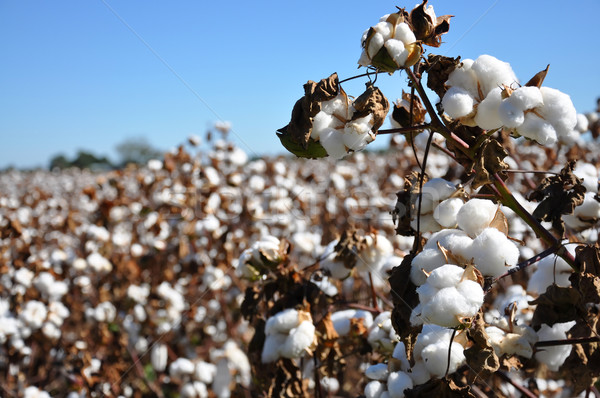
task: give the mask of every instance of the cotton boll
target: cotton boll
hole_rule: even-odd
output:
[[[389,256],[393,254],[393,247],[390,241],[385,236],[381,235],[372,236],[368,235],[365,239],[366,247],[358,253],[359,261],[357,262],[356,269],[360,271],[371,272],[378,272],[383,266]]]
[[[581,161],[579,161],[576,166],[573,172],[577,177],[583,179],[583,184],[586,188],[587,192],[599,193],[598,192],[599,177],[597,168],[592,164]]]
[[[441,225],[437,223],[437,222],[433,216],[430,212],[429,214],[422,214],[420,218],[415,217],[410,224],[412,229],[416,231],[418,230],[421,232],[438,232],[442,229]]]
[[[525,116],[524,112],[512,103],[506,100],[502,101],[498,109],[498,114],[503,126],[510,128],[515,128],[520,126],[524,122]]]
[[[383,21],[382,21],[373,26],[374,30],[379,33],[383,36],[384,40],[387,40],[391,38],[392,34],[393,27],[391,23]]]
[[[339,382],[336,378],[330,377],[322,377],[320,383],[323,388],[323,389],[329,393],[334,394],[338,392],[340,387]]]
[[[333,116],[322,111],[320,111],[313,119],[313,126],[311,134],[311,138],[315,140],[319,139],[322,131],[324,131],[329,128],[332,128],[334,118]]]
[[[455,228],[457,225],[457,216],[458,212],[464,203],[461,198],[450,198],[441,202],[435,209],[433,215],[434,219],[443,227],[448,228]]]
[[[169,367],[169,373],[172,377],[177,379],[181,379],[186,376],[191,376],[193,373],[195,368],[193,362],[186,358],[177,358]]]
[[[388,392],[391,398],[404,398],[404,390],[413,388],[413,382],[411,378],[407,373],[401,371],[399,372],[392,372],[389,376],[387,380],[387,384]]]
[[[163,372],[166,368],[168,357],[168,350],[166,345],[158,343],[153,346],[151,350],[151,362],[152,366],[156,372]]]
[[[320,261],[320,265],[321,269],[326,270],[331,276],[333,278],[342,280],[348,277],[351,273],[352,269],[346,267],[343,263],[339,261],[335,261],[336,254],[334,252],[324,259]]]
[[[458,86],[453,86],[446,92],[442,100],[442,106],[445,112],[452,118],[457,119],[468,115],[473,112],[475,101],[471,94],[463,88]]]
[[[465,299],[470,306],[469,313],[477,312],[483,303],[484,299],[484,293],[482,287],[477,282],[470,280],[464,280],[457,285],[457,290]]]
[[[280,349],[280,356],[288,358],[299,358],[304,355],[315,339],[315,327],[311,321],[305,320],[297,327],[291,330],[289,335]]]
[[[542,145],[549,146],[555,144],[558,139],[557,133],[554,127],[550,123],[543,119],[532,113],[526,113],[524,123],[516,130],[519,134],[525,137],[536,141]]]
[[[449,74],[446,84],[452,87],[460,87],[467,91],[472,97],[478,97],[477,82],[477,77],[475,73],[472,69],[472,66],[474,62],[472,59],[466,59],[461,62],[461,64]]]
[[[402,41],[394,39],[389,39],[391,40],[386,41],[385,46],[389,54],[397,65],[400,67],[404,65],[408,57],[409,53],[406,49]]]
[[[417,286],[421,286],[426,282],[427,278],[426,274],[445,264],[446,261],[442,253],[437,249],[429,249],[427,248],[412,259],[410,275],[411,282]]]
[[[278,333],[266,335],[261,355],[261,363],[270,363],[276,361],[280,356],[280,350],[283,345],[286,341],[287,335]]]
[[[452,183],[441,178],[435,178],[428,181],[424,184],[422,189],[421,210],[422,214],[431,213],[438,204],[456,192],[456,187]],[[415,196],[414,202],[418,207],[418,196]]]
[[[331,320],[336,331],[340,336],[346,336],[350,331],[350,319],[363,319],[363,324],[367,329],[371,327],[373,323],[373,318],[371,313],[367,311],[350,309],[348,310],[337,311],[331,314]]]
[[[490,91],[483,101],[480,102],[477,109],[477,113],[474,118],[476,125],[485,130],[493,130],[502,127],[502,121],[500,117],[499,108],[502,102],[502,90],[499,86]]]
[[[414,366],[411,369],[410,376],[413,382],[413,385],[419,385],[423,384],[427,382],[431,379],[431,375],[426,366],[425,362],[421,359],[416,361]],[[446,362],[447,364],[447,359]]]
[[[460,325],[460,318],[467,317],[471,317],[475,315],[478,309],[468,303],[462,294],[454,287],[448,287],[440,290],[426,303],[422,305],[421,316],[425,322],[447,327],[455,327]]]
[[[382,392],[386,391],[385,384],[375,380],[370,382],[365,386],[364,392],[365,398],[381,398]]]
[[[396,345],[393,351],[392,356],[394,358],[400,361],[401,365],[401,370],[404,371],[408,371],[410,368],[410,364],[408,361],[406,352],[406,348],[404,343],[400,341]]]
[[[273,316],[268,319],[265,326],[265,334],[268,335],[276,333],[288,333],[291,329],[296,327],[299,322],[299,312],[296,310],[291,308],[280,312]]]
[[[519,82],[509,63],[503,62],[492,56],[488,55],[480,55],[471,66],[477,77],[484,95],[487,95],[490,91],[504,85],[509,86]]]
[[[211,384],[215,378],[217,370],[217,366],[211,363],[203,361],[198,361],[196,364],[194,376],[196,380],[206,384]]]
[[[586,132],[589,128],[589,122],[587,118],[584,114],[577,114],[577,123],[574,129],[581,133],[582,133]]]
[[[327,152],[329,156],[335,159],[340,159],[347,155],[347,151],[343,139],[343,134],[337,130],[331,129],[325,129],[321,134],[320,138],[320,142]]]
[[[538,87],[522,86],[517,89],[504,101],[509,103],[516,108],[523,111],[535,108],[543,105],[543,97],[541,91]]]
[[[434,269],[426,280],[426,284],[435,288],[439,290],[447,287],[451,287],[457,285],[461,280],[463,276],[465,270],[458,266],[449,264],[445,264],[438,268]]]
[[[416,41],[416,38],[413,32],[408,25],[404,21],[396,26],[393,38],[402,41],[405,46]]]
[[[557,256],[548,256],[538,262],[536,271],[530,277],[527,287],[528,292],[540,294],[544,293],[549,286],[555,283],[558,287],[567,287],[571,286],[571,282],[569,279],[573,271],[569,264],[561,258]]]
[[[367,52],[368,56],[372,59],[379,51],[383,46],[385,40],[384,36],[380,33],[376,32],[376,33],[372,34],[368,43]]]
[[[465,361],[464,350],[462,346],[458,343],[453,341],[451,345],[443,341],[438,341],[423,348],[421,355],[427,369],[431,375],[440,378],[445,376],[447,367],[449,374],[455,372],[461,364]],[[448,366],[448,353],[449,347],[451,351],[449,369]]]
[[[544,105],[538,109],[541,116],[553,126],[556,131],[559,138],[573,131],[577,122],[577,113],[569,96],[555,89],[547,87],[542,87],[540,90],[543,97]]]
[[[486,228],[474,239],[470,250],[470,254],[478,270],[485,276],[497,277],[503,274],[517,264],[519,256],[519,250],[515,244],[511,241],[501,232],[495,228]]]
[[[546,364],[551,371],[558,371],[560,367],[571,353],[572,345],[566,345],[539,348],[534,357],[539,361]],[[566,339],[566,332],[570,330],[575,325],[576,321],[571,321],[564,323],[556,323],[551,327],[545,324],[542,324],[538,332],[539,341],[558,340]]]
[[[479,234],[483,229],[487,228],[495,216],[498,206],[489,200],[479,199],[471,199],[461,207],[457,215],[458,226],[469,235],[473,237]]]
[[[388,370],[388,365],[384,363],[378,363],[368,367],[365,372],[365,376],[372,380],[377,380],[382,381],[388,378],[389,373]]]

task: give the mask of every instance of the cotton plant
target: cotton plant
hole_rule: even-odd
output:
[[[267,319],[265,327],[265,340],[261,356],[262,363],[268,363],[273,362],[280,358],[300,358],[307,354],[311,353],[311,347],[314,343],[315,337],[315,330],[310,313],[293,309],[287,309]]]

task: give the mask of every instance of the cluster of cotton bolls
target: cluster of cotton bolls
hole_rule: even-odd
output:
[[[476,125],[486,130],[498,129],[502,127],[513,131],[518,135],[534,140],[543,145],[552,145],[558,141],[571,144],[578,138],[579,132],[575,129],[578,120],[577,113],[568,95],[552,88],[532,86],[519,86],[518,80],[509,64],[488,55],[482,55],[475,60],[466,59],[449,75],[446,84],[449,88],[442,100],[443,109],[450,117],[460,120],[463,124]]]
[[[266,336],[262,352],[261,359],[263,363],[268,363],[276,361],[280,357],[293,359],[302,357],[309,352],[315,341],[315,326],[313,325],[312,318],[309,312],[292,309],[287,309],[267,319],[264,332]]]
[[[402,20],[399,13],[394,14],[388,14],[380,18],[380,22],[366,30],[362,36],[361,42],[363,49],[358,65],[366,67],[371,65],[382,68],[389,72],[405,67],[411,66],[417,61],[421,51],[416,41],[415,35],[407,23]],[[392,61],[393,65],[382,63],[382,58],[386,58]]]

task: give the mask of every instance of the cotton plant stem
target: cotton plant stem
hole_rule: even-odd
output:
[[[488,288],[486,291],[489,291],[493,285],[495,283],[502,279],[520,271],[525,268],[535,263],[548,256],[556,253],[558,247],[552,247],[527,260],[516,265],[516,267],[512,268],[502,275],[494,279],[492,284]]]
[[[575,338],[556,340],[539,341],[534,344],[535,348],[556,346],[567,345],[584,344],[595,343],[600,341],[600,339],[597,335],[593,337],[579,338]]]
[[[379,130],[377,131],[377,135],[393,134],[397,133],[401,133],[414,132],[426,129],[430,127],[430,124],[426,123],[427,124],[418,125],[407,127],[388,129]]]
[[[501,371],[496,371],[495,374],[497,375],[502,379],[510,384],[514,387],[525,396],[531,398],[538,398],[535,394],[526,388],[519,384],[513,381],[505,372]]]
[[[557,255],[567,262],[575,272],[579,272],[579,267],[574,257],[562,246],[560,241],[549,231],[541,225],[539,221],[532,216],[527,210],[525,210],[512,194],[504,182],[497,173],[494,176],[494,186],[501,202],[512,210],[533,229],[537,236],[543,240],[555,250]]]

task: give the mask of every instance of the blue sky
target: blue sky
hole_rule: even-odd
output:
[[[232,122],[235,141],[251,155],[282,153],[275,131],[288,123],[293,103],[303,94],[302,85],[308,80],[318,80],[336,71],[342,79],[361,72],[357,68],[362,32],[385,14],[395,11],[395,5],[413,8],[415,0],[405,4],[386,1],[331,0],[228,2],[221,1],[77,0],[0,0],[0,168],[11,165],[19,167],[46,166],[50,157],[60,152],[72,157],[79,148],[115,158],[114,145],[131,137],[146,137],[152,145],[166,150],[183,142],[191,134],[202,135],[216,119]],[[599,33],[593,20],[600,12],[599,0],[573,2],[530,0],[467,0],[461,1],[430,1],[438,15],[454,14],[444,45],[430,52],[473,59],[485,52],[509,63],[523,82],[550,63],[546,85],[568,93],[580,113],[592,110],[600,93],[600,70]],[[380,76],[377,83],[392,101],[406,88],[404,75]],[[361,79],[343,86],[350,95],[359,95],[364,87]],[[375,142],[384,145],[388,139],[382,136]]]

